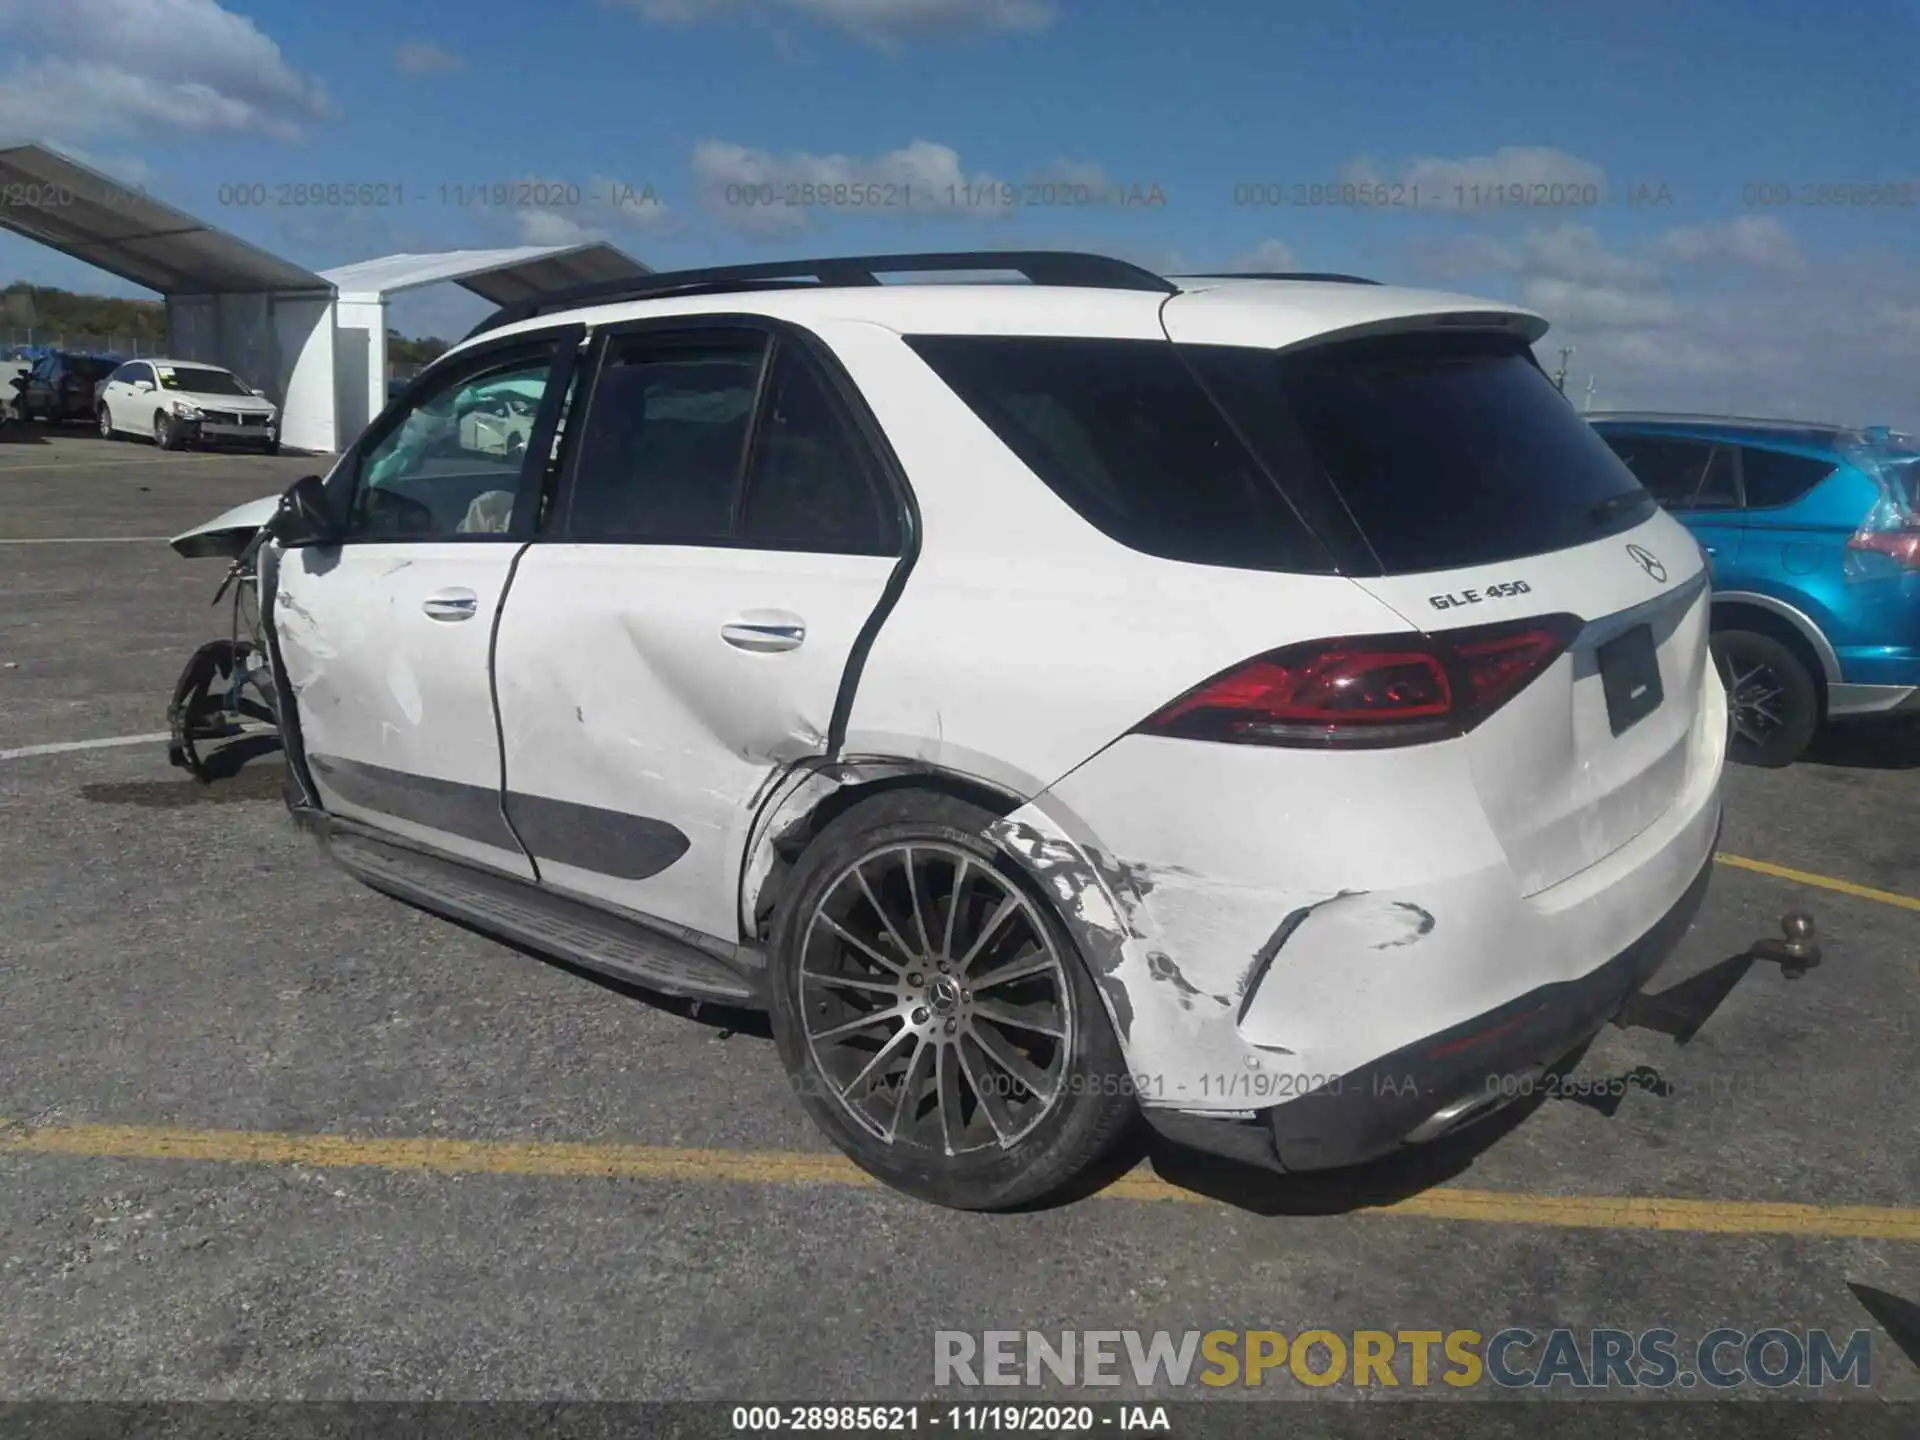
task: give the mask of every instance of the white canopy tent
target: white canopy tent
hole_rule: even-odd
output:
[[[329,340],[333,287],[327,280],[38,143],[0,141],[0,227],[160,294],[166,305],[171,354],[229,368],[264,390],[286,412],[293,410],[295,361]]]
[[[538,246],[389,256],[321,272],[337,294],[330,356],[314,358],[314,370],[335,377],[337,433],[324,447],[289,438],[286,443],[305,448],[335,449],[339,442],[354,435],[385,406],[387,365],[387,306],[393,295],[448,280],[497,305],[580,284],[650,274],[652,269],[609,244],[596,242],[566,246]]]
[[[281,410],[281,441],[287,448],[332,453],[351,440],[386,403],[386,303],[394,294],[449,280],[497,305],[576,284],[648,274],[652,269],[605,242],[397,255],[317,273],[282,259],[37,142],[0,140],[0,227],[160,294],[167,308],[169,355],[226,367],[267,392]]]

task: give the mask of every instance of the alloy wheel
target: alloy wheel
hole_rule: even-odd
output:
[[[1770,665],[1732,653],[1721,656],[1721,676],[1727,693],[1731,726],[1736,737],[1755,747],[1764,747],[1786,724],[1786,687]]]
[[[891,845],[872,850],[841,872],[812,911],[803,942],[798,977],[803,1028],[816,1070],[832,1097],[864,1129],[888,1145],[924,1148],[949,1156],[1012,1147],[1042,1122],[1062,1097],[1076,1029],[1073,1000],[1060,951],[1033,901],[990,864],[957,847],[932,842]]]

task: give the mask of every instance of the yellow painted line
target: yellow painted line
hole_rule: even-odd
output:
[[[1788,881],[1819,888],[1905,909],[1920,911],[1920,898],[1866,886],[1834,877],[1795,869],[1765,861],[1720,852],[1715,855],[1718,863]]]
[[[879,1183],[836,1154],[718,1150],[607,1143],[477,1141],[83,1125],[37,1129],[0,1125],[0,1153],[150,1160],[176,1160],[326,1167],[366,1167],[394,1171],[552,1177],[602,1177],[707,1183],[732,1182],[782,1186],[875,1187]],[[1556,1196],[1440,1188],[1360,1212],[1426,1219],[1575,1228],[1920,1241],[1920,1209],[1631,1197]],[[1219,1203],[1138,1171],[1105,1188],[1101,1198],[1147,1202]]]

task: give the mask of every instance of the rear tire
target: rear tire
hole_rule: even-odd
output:
[[[113,425],[109,407],[103,404],[100,408],[98,414],[99,430],[101,438],[110,441],[117,438],[117,433]]]
[[[994,816],[971,804],[933,793],[894,791],[856,805],[823,829],[796,863],[775,914],[770,950],[771,1019],[782,1061],[805,1109],[832,1141],[861,1168],[904,1193],[951,1208],[994,1211],[1029,1204],[1072,1185],[1111,1152],[1137,1114],[1126,1062],[1088,968],[1041,892],[986,836]]]
[[[1791,648],[1771,636],[1753,631],[1730,629],[1715,632],[1710,639],[1715,662],[1727,691],[1730,729],[1729,754],[1736,762],[1774,769],[1790,764],[1805,751],[1820,723],[1822,707],[1819,688],[1806,665]]]

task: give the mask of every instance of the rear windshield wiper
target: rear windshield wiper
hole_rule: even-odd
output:
[[[1592,506],[1587,513],[1588,520],[1595,525],[1601,524],[1628,510],[1636,508],[1644,503],[1652,503],[1652,495],[1642,488],[1629,491],[1623,491],[1611,496]]]

